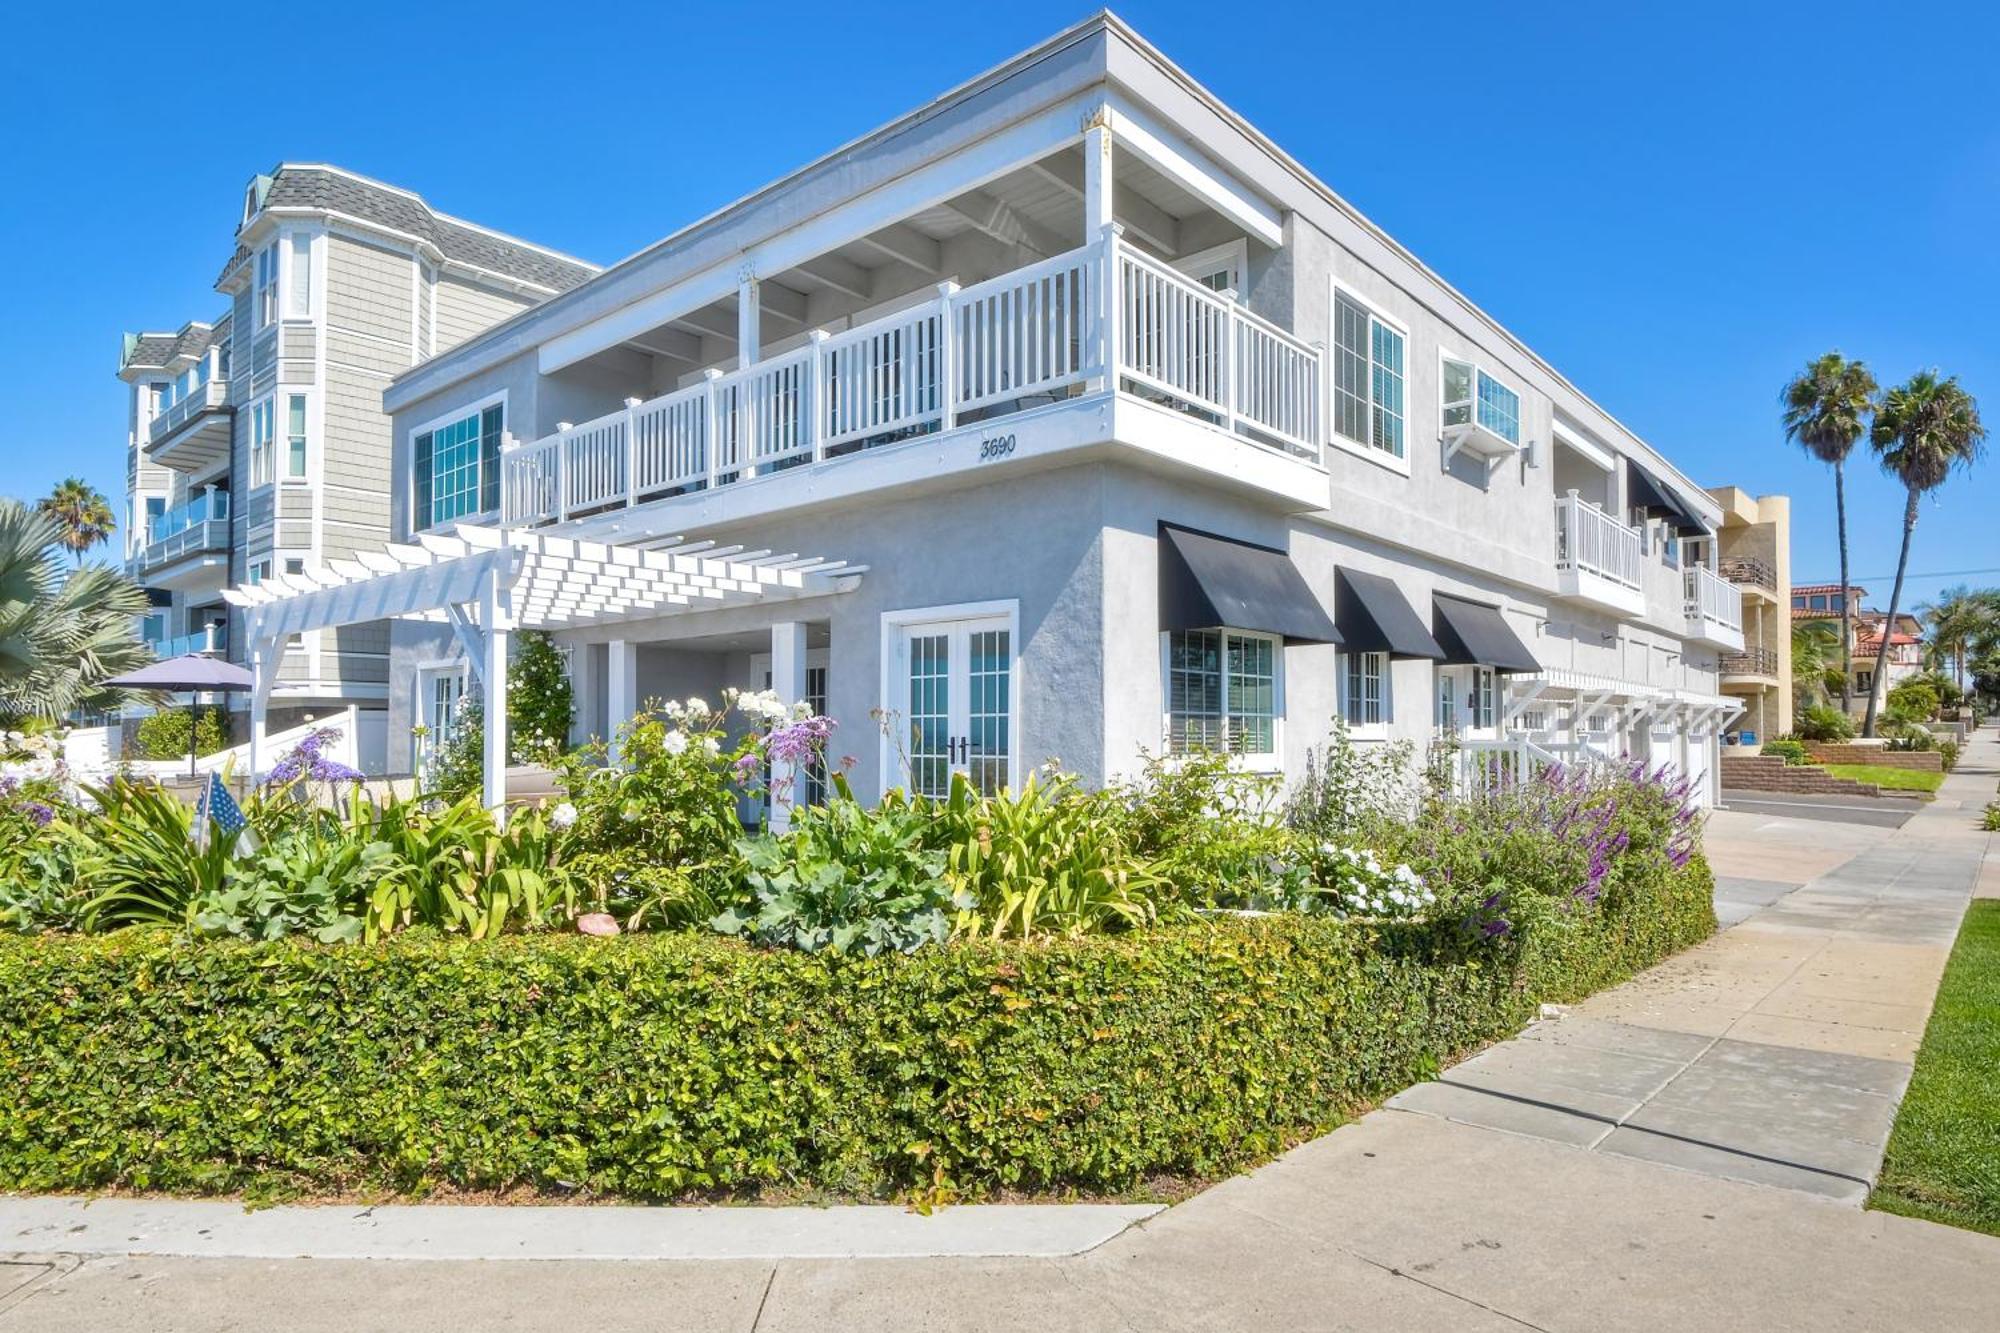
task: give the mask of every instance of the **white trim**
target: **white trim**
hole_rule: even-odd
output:
[[[884,721],[878,744],[878,786],[880,793],[908,783],[908,773],[898,773],[898,754],[892,745],[890,717],[902,711],[890,707],[897,678],[897,637],[915,627],[971,621],[1003,621],[1009,633],[1008,789],[1017,789],[1021,780],[1021,662],[1020,607],[1018,599],[993,600],[884,611],[880,614],[877,703]]]
[[[1103,100],[1104,115],[1114,141],[1200,199],[1204,204],[1267,246],[1281,248],[1285,235],[1281,213],[1192,144],[1115,92]]]
[[[1602,471],[1608,473],[1616,473],[1618,456],[1612,451],[1592,439],[1579,428],[1569,425],[1558,416],[1553,419],[1552,430],[1556,442],[1571,450]]]
[[[509,391],[503,388],[473,401],[468,405],[449,410],[407,430],[405,448],[407,497],[407,530],[412,535],[423,532],[436,532],[464,523],[491,523],[496,517],[493,511],[470,512],[420,526],[417,521],[416,470],[414,453],[416,437],[426,433],[433,433],[440,427],[457,423],[468,416],[477,416],[496,403],[502,407],[501,436],[502,471],[504,477],[504,459],[511,418]],[[482,472],[480,484],[483,491],[485,480]],[[435,476],[433,472],[433,493],[435,499]]]

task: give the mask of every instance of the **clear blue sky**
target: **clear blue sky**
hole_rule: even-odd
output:
[[[2000,21],[1986,5],[1477,3],[1216,5],[1124,4],[1123,17],[1699,480],[1794,496],[1796,577],[1834,571],[1831,477],[1781,441],[1774,399],[1788,373],[1829,346],[1866,359],[1888,380],[1934,364],[1961,377],[2000,428],[2000,119],[1991,100]],[[440,208],[597,261],[612,261],[1082,18],[1083,3],[700,6],[499,3],[275,8],[259,26],[152,6],[34,5],[16,14],[0,64],[0,251],[7,271],[0,334],[0,491],[35,496],[71,472],[121,495],[124,389],[113,377],[120,332],[210,317],[244,181],[281,159],[325,160],[417,190]],[[2000,454],[1980,474],[1954,479],[1922,513],[1913,572],[2000,567]],[[1857,576],[1895,568],[1899,497],[1863,457],[1849,489]],[[1918,601],[1951,579],[1915,581]]]

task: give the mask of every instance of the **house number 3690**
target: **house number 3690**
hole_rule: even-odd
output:
[[[998,436],[981,439],[978,458],[983,462],[996,460],[1013,453],[1017,441],[1013,434]]]

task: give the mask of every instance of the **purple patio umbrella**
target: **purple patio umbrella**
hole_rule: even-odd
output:
[[[190,774],[196,773],[199,697],[201,693],[245,691],[254,687],[254,677],[250,671],[223,660],[197,653],[153,663],[104,681],[106,686],[136,690],[189,693],[191,697]]]

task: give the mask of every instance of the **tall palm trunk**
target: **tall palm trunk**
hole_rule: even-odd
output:
[[[1839,551],[1841,635],[1841,711],[1845,714],[1851,713],[1852,652],[1852,621],[1849,591],[1849,558],[1844,499],[1844,465],[1840,462],[1834,462],[1836,491],[1837,535]]]
[[[1886,617],[1878,643],[1875,672],[1871,684],[1863,728],[1863,736],[1874,737],[1877,714],[1877,702],[1885,693],[1886,667],[1902,592],[1911,543],[1919,512],[1919,492],[1912,486],[1908,492],[1899,560]]]

